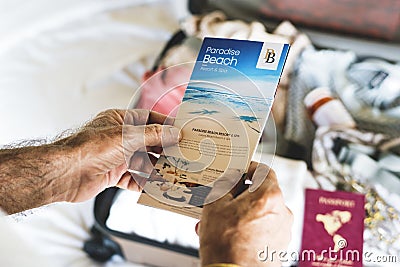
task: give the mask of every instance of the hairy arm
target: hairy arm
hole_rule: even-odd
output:
[[[161,114],[144,110],[108,110],[98,114],[95,118],[76,133],[50,144],[10,149],[0,149],[0,207],[10,214],[52,203],[61,201],[78,202],[90,199],[108,187],[115,186],[136,191],[141,190],[141,183],[143,179],[136,178],[127,171],[128,166],[142,172],[151,171],[153,167],[152,162],[146,151],[160,151],[161,147],[175,144],[179,137],[179,129],[168,125],[172,120]]]
[[[6,212],[10,214],[37,207],[54,202],[69,200],[71,191],[65,189],[72,187],[73,179],[68,179],[74,176],[75,169],[71,167],[73,162],[78,162],[77,154],[73,148],[55,144],[47,144],[40,146],[31,146],[19,148],[0,150],[0,205]]]

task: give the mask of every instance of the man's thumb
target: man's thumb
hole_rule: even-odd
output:
[[[166,125],[155,124],[151,124],[149,125],[145,125],[144,134],[144,145],[147,146],[157,146],[161,147],[168,146],[175,144],[180,140],[180,130],[174,126]]]
[[[123,125],[123,144],[125,152],[130,159],[133,153],[146,147],[151,146],[166,147],[175,144],[179,141],[180,137],[180,132],[178,128],[169,125],[152,124],[148,125],[135,126],[131,125]]]

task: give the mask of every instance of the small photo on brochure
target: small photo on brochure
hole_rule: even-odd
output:
[[[200,173],[188,172],[190,161],[181,158],[161,156],[156,165],[145,186],[145,193],[163,203],[178,206],[191,206],[202,207],[208,194],[212,187],[199,183]]]

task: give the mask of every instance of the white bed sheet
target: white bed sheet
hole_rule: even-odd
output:
[[[29,139],[52,138],[64,130],[78,127],[102,110],[109,108],[126,108],[134,92],[140,84],[142,74],[151,64],[173,32],[178,29],[178,21],[185,9],[185,0],[57,0],[37,0],[29,1],[14,0],[0,2],[0,116],[2,125],[0,129],[0,146]],[[92,200],[88,202],[76,205],[63,203],[41,208],[17,223],[13,222],[29,244],[30,243],[46,257],[57,261],[63,266],[103,266],[89,259],[82,250],[84,240],[89,239],[89,230],[93,223]],[[139,266],[132,264],[113,261],[104,266]]]
[[[0,145],[24,139],[51,137],[69,128],[77,127],[101,110],[108,108],[126,108],[134,90],[138,87],[144,68],[149,66],[164,44],[178,27],[178,20],[175,5],[183,1],[118,0],[52,1],[19,1],[0,4],[0,92],[0,115],[2,123],[0,130]],[[130,64],[129,71],[121,71]]]

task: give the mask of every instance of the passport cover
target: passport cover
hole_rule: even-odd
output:
[[[331,192],[322,190],[306,189],[306,193],[302,242],[302,251],[300,255],[299,266],[303,267],[316,266],[326,267],[330,266],[345,267],[353,266],[362,267],[363,243],[364,221],[365,211],[364,207],[365,201],[365,195],[340,191]]]

